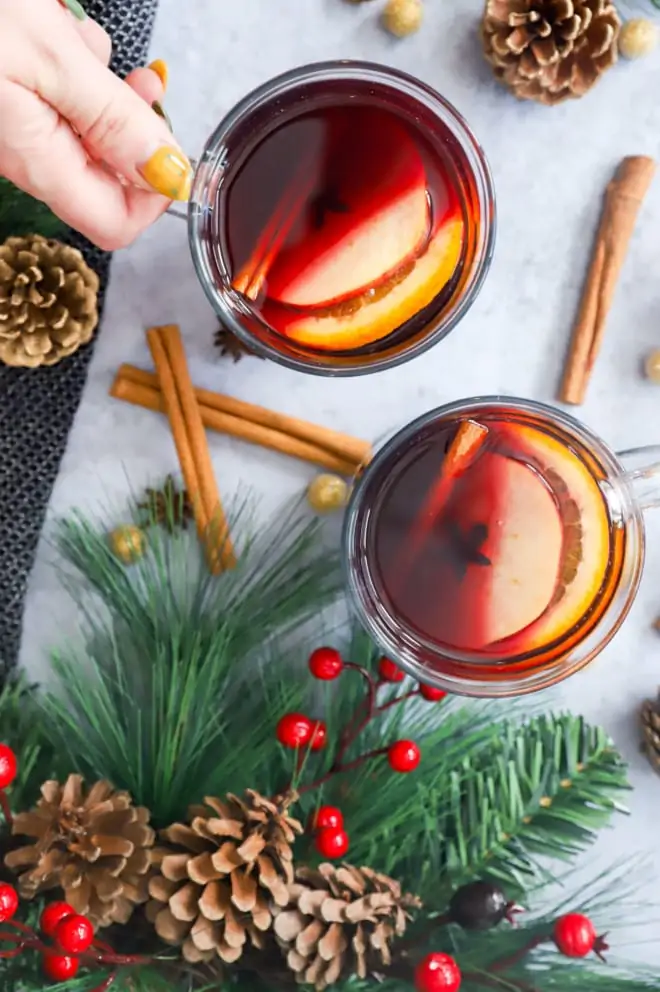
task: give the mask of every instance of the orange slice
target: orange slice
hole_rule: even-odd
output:
[[[454,215],[441,226],[424,253],[415,263],[411,271],[387,293],[371,302],[365,302],[352,313],[337,315],[293,317],[285,322],[279,315],[273,322],[280,332],[300,344],[319,350],[353,350],[372,343],[387,336],[430,304],[451,278],[460,260],[463,245],[464,227],[462,219]]]
[[[496,645],[497,650],[519,653],[531,651],[552,642],[574,627],[587,612],[601,589],[606,575],[610,549],[609,520],[605,500],[596,480],[581,459],[564,444],[544,433],[529,427],[518,426],[510,429],[513,443],[537,466],[555,492],[562,516],[563,538],[562,564],[557,592],[551,605],[535,623],[504,643]]]

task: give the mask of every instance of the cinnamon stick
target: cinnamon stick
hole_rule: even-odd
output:
[[[186,473],[191,460],[194,466],[193,484],[197,486],[196,499],[189,493],[197,517],[198,531],[202,523],[206,525],[205,538],[210,569],[215,573],[235,565],[236,560],[229,535],[228,525],[221,503],[205,432],[190,376],[179,330],[175,324],[147,330],[147,338],[156,368],[187,487]]]
[[[580,405],[584,400],[589,380],[602,343],[607,318],[613,299],[619,275],[622,269],[639,210],[655,174],[656,162],[647,156],[633,156],[623,159],[614,177],[607,187],[601,220],[583,293],[558,398],[565,403]]]
[[[201,403],[199,407],[203,423],[205,427],[319,466],[350,478],[356,473],[359,463],[345,460],[324,448],[242,418],[225,413]],[[122,376],[120,370],[109,392],[113,397],[157,412],[165,412],[164,398],[157,385],[145,385]]]
[[[227,414],[240,419],[301,440],[319,448],[324,448],[345,463],[363,464],[371,459],[372,447],[368,442],[343,433],[224,395],[207,390],[196,388],[195,394],[199,403],[205,408]],[[157,376],[129,364],[121,364],[116,379],[123,379],[152,388],[158,388]],[[215,427],[220,431],[224,431],[223,427]]]

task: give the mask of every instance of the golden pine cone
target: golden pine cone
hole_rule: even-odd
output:
[[[337,867],[326,862],[316,870],[302,868],[297,871],[295,881],[289,888],[290,897],[287,907],[275,909],[274,932],[278,942],[287,955],[287,963],[300,984],[313,984],[318,991],[354,973],[363,979],[391,963],[391,942],[404,934],[410,910],[421,905],[417,897],[402,893],[398,882],[367,867],[359,868],[346,864]]]
[[[150,902],[147,912],[161,938],[166,942],[182,946],[183,957],[189,962],[208,961],[217,956],[229,964],[239,959],[248,940],[259,949],[265,944],[263,934],[272,926],[272,904],[283,906],[289,901],[289,885],[293,882],[292,845],[296,835],[302,833],[302,825],[286,813],[291,797],[278,804],[270,801],[250,789],[243,798],[230,794],[224,799],[206,798],[204,806],[191,807],[188,824],[174,824],[161,834],[169,846],[155,849],[153,859],[159,870],[149,881]]]
[[[642,750],[656,771],[660,773],[660,692],[655,700],[648,699],[644,701],[640,710],[640,720],[642,728],[643,737]]]
[[[150,849],[156,835],[149,825],[150,812],[144,807],[135,807],[129,794],[115,790],[108,781],[98,781],[86,792],[81,775],[70,775],[64,785],[54,781],[46,781],[41,788],[42,797],[32,811],[16,814],[11,833],[32,838],[35,843],[11,851],[4,859],[8,867],[19,872],[19,890],[22,897],[29,899],[44,891],[59,887],[63,889],[65,899],[77,912],[87,916],[95,927],[127,922],[136,905],[147,900],[146,874],[150,866]]]
[[[26,237],[10,237],[0,248],[0,361],[13,366],[34,367],[55,364],[89,341],[98,322],[98,277],[87,265],[80,251],[56,241],[33,235]]]
[[[486,58],[493,67],[496,77],[520,99],[531,99],[546,104],[556,104],[566,99],[581,97],[596,83],[602,73],[617,61],[617,43],[621,22],[612,0],[487,0],[482,25],[482,37]]]

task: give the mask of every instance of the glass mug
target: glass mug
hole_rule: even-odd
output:
[[[602,440],[570,416],[537,402],[497,396],[462,400],[424,414],[387,441],[357,481],[344,523],[343,556],[348,595],[358,619],[384,652],[415,678],[452,693],[482,697],[514,696],[546,688],[582,669],[604,648],[622,624],[636,595],[644,563],[644,509],[660,504],[660,446],[614,454]]]
[[[450,332],[474,301],[488,269],[494,245],[495,211],[493,183],[485,155],[463,119],[445,99],[421,82],[393,69],[363,62],[339,61],[304,66],[271,80],[247,96],[225,117],[209,140],[196,167],[187,215],[190,248],[200,283],[221,322],[255,352],[290,368],[321,375],[354,375],[388,368],[417,356]]]

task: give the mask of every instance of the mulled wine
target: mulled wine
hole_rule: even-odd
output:
[[[532,403],[480,401],[462,404],[429,415],[390,442],[369,467],[357,487],[346,526],[345,540],[350,590],[364,622],[391,656],[434,685],[481,695],[526,691],[556,680],[567,666],[584,664],[610,638],[628,607],[631,583],[641,567],[637,511],[631,502],[630,523],[623,514],[629,494],[614,468],[584,436],[564,429],[570,420]],[[612,615],[625,599],[625,609],[611,626]]]
[[[365,371],[397,363],[427,347],[454,326],[477,292],[491,255],[493,235],[493,200],[489,174],[480,149],[454,109],[421,83],[383,67],[346,63],[311,66],[274,81],[252,96],[224,123],[206,151],[193,189],[191,243],[202,282],[221,317],[256,350],[296,367],[335,374]]]

